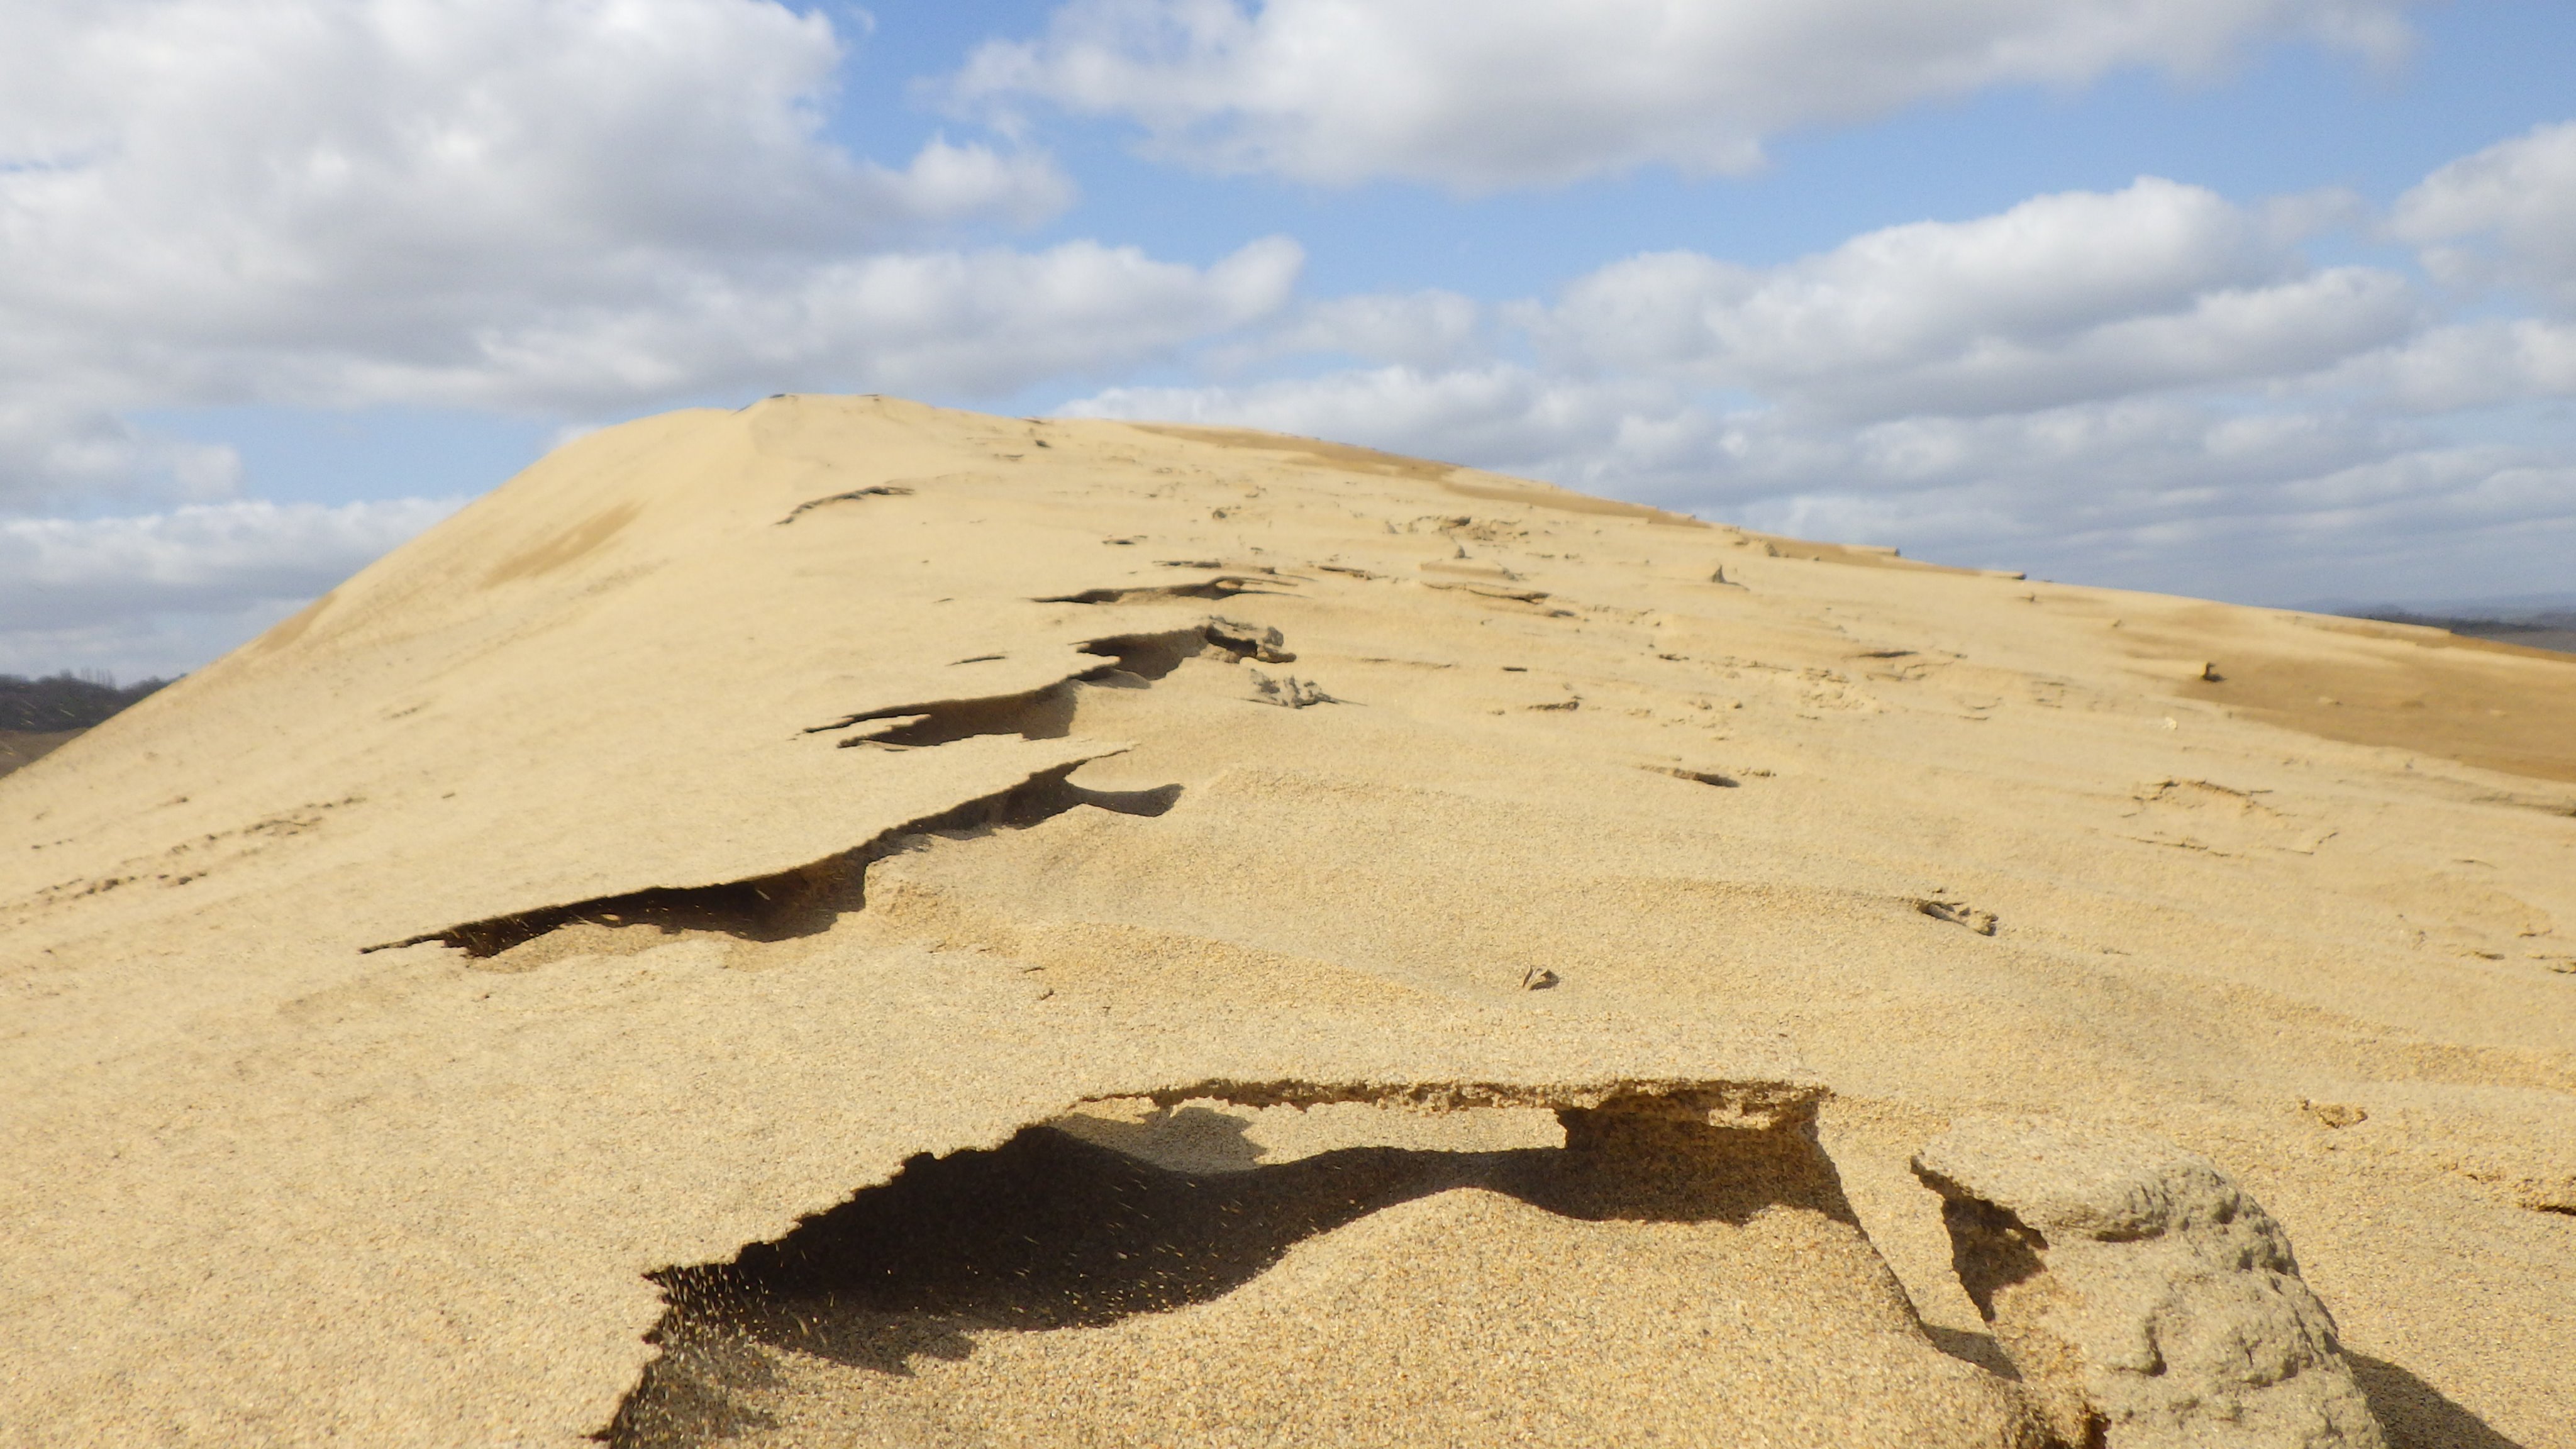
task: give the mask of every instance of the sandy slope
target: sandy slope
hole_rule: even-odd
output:
[[[2576,662],[2416,630],[1987,576],[1714,527],[1498,477],[1263,435],[995,419],[873,399],[792,398],[611,428],[563,450],[247,648],[0,782],[1,1325],[0,1438],[9,1442],[570,1443],[605,1427],[631,1443],[1443,1442],[2026,1443],[1908,1154],[1959,1115],[2003,1110],[2152,1128],[2225,1163],[2288,1230],[2399,1444],[2576,1446]],[[1560,1132],[1661,1092],[1722,1121],[1662,1156],[1593,1152]]]

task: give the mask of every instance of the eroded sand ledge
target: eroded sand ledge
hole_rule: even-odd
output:
[[[888,1442],[1520,1442],[1662,1431],[1704,1443],[2018,1443],[2083,1421],[2004,1376],[2020,1319],[1987,1327],[1953,1273],[1942,1201],[1906,1163],[1959,1120],[1991,1112],[2177,1140],[2258,1197],[2338,1325],[2350,1383],[2397,1444],[2570,1444],[2576,1206],[2576,895],[2576,666],[2286,615],[1966,573],[1731,530],[1517,481],[1292,439],[983,418],[874,399],[787,398],[630,424],[571,446],[253,645],[0,783],[0,957],[11,990],[1,1318],[21,1344],[0,1417],[32,1442],[577,1443],[608,1424],[633,1441]],[[1138,1093],[1233,1145],[1232,1172],[1155,1165],[1147,1141],[1062,1114]],[[1395,1106],[1564,1115],[1557,1140],[1391,1141]],[[1352,1126],[1273,1150],[1212,1102]],[[1024,1220],[1053,1248],[989,1292]]]
[[[666,1353],[620,1413],[612,1444],[700,1443],[720,1432],[783,1443],[885,1438],[922,1443],[1490,1444],[1593,1441],[1606,1432],[1635,1442],[2039,1444],[2040,1422],[2003,1380],[1938,1352],[1861,1230],[1815,1137],[1817,1089],[1680,1081],[1523,1085],[1437,1082],[1212,1084],[1153,1093],[1212,1123],[1242,1124],[1215,1104],[1356,1106],[1293,1158],[1171,1170],[1175,1115],[1066,1117],[988,1152],[914,1161],[899,1178],[727,1263],[663,1274],[675,1308],[656,1335]],[[1562,1144],[1425,1149],[1382,1144],[1439,1113],[1554,1118]]]

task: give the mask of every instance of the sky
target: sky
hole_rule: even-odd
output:
[[[1465,463],[1804,537],[1898,545],[1909,557],[2258,604],[2427,604],[2576,594],[2576,6],[2544,0],[1017,0],[801,5],[759,0],[0,0],[0,671],[169,675],[206,663],[572,436],[677,406],[735,406],[775,392],[885,392],[984,411],[1239,423]]]

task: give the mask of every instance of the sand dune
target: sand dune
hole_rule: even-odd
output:
[[[2340,1415],[2356,1391],[2393,1445],[2576,1446],[2576,802],[2576,660],[2423,630],[2032,581],[1744,532],[1505,477],[1263,433],[991,418],[871,398],[790,397],[609,428],[557,453],[253,644],[0,781],[0,968],[7,972],[2,1439],[23,1443],[701,1444],[2031,1444],[2097,1420],[2142,1437],[2168,1409],[2091,1408],[2029,1359],[2054,1322],[1955,1272],[1953,1234],[2030,1208],[1916,1177],[1915,1155],[1998,1117],[2087,1141],[2157,1140],[2228,1179],[2191,1202],[2256,1202],[2315,1301],[2279,1380]],[[2047,1284],[2144,1282],[2047,1245]]]

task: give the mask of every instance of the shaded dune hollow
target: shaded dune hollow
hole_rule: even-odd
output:
[[[1216,1084],[1090,1105],[987,1149],[912,1158],[894,1178],[727,1260],[656,1272],[670,1307],[652,1337],[661,1353],[600,1437],[613,1445],[1444,1445],[1554,1443],[1738,1445],[2042,1445],[2052,1442],[2008,1380],[1938,1350],[1861,1228],[1815,1135],[1815,1099],[1733,1116],[1691,1091],[1595,1094],[1595,1105],[1547,1107],[1561,1092],[1387,1093]]]

